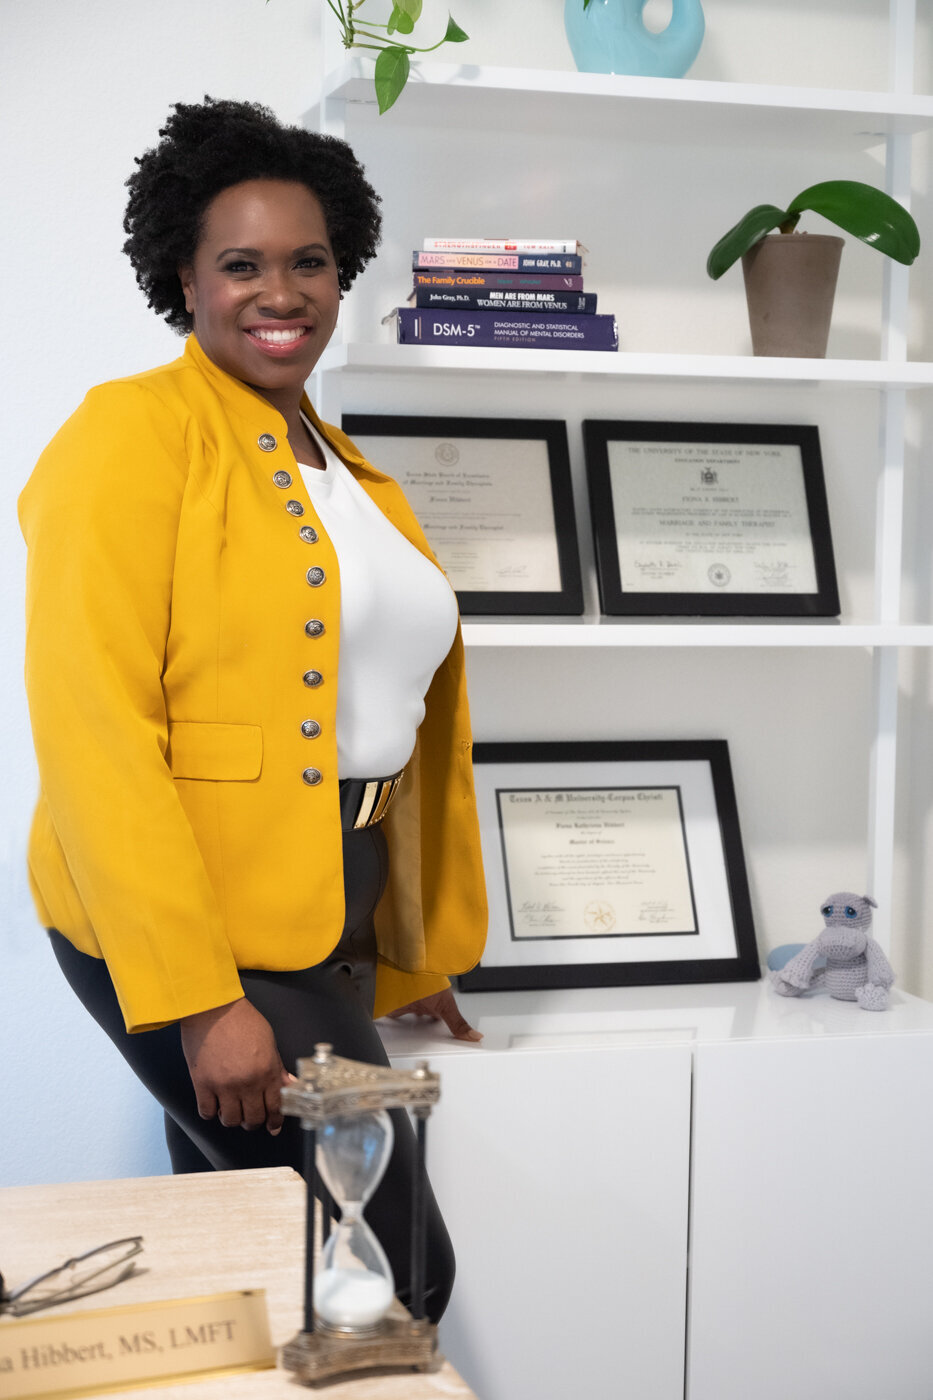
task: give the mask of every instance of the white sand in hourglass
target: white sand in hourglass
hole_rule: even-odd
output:
[[[392,1282],[383,1275],[361,1268],[325,1268],[314,1280],[314,1308],[323,1321],[333,1327],[369,1326],[378,1321],[385,1313],[393,1297]]]

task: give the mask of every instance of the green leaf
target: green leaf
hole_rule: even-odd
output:
[[[715,244],[708,257],[706,268],[708,275],[716,280],[759,240],[772,230],[788,220],[790,212],[782,210],[772,205],[759,205],[752,209]]]
[[[916,223],[903,206],[879,189],[861,182],[843,180],[823,182],[807,188],[794,199],[784,212],[771,205],[756,206],[713,247],[707,262],[707,272],[714,280],[720,276],[757,241],[774,228],[783,226],[783,232],[791,232],[804,210],[818,213],[847,232],[894,259],[910,266],[920,251],[920,238]]]
[[[469,35],[458,26],[451,16],[448,16],[448,21],[447,30],[444,36],[444,41],[453,42],[460,42],[468,40]]]
[[[423,0],[394,0],[394,5],[395,9],[404,13],[409,16],[413,24],[418,21],[421,16],[423,4]]]
[[[404,88],[410,74],[410,62],[408,53],[402,48],[391,45],[380,52],[375,63],[374,80],[377,99],[380,114],[384,114],[394,103]]]
[[[414,26],[414,20],[396,4],[391,12],[387,27],[387,31],[390,35],[397,31],[407,35],[412,33]]]
[[[863,182],[841,180],[823,182],[807,188],[793,200],[787,213],[816,212],[849,233],[903,264],[911,265],[920,251],[920,238],[917,226],[910,214],[896,201],[884,192]]]

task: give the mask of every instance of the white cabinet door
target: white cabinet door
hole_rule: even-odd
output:
[[[457,1283],[441,1331],[441,1347],[481,1400],[609,1400],[683,1400],[691,1049],[684,1044],[644,1048],[549,1049],[488,1051],[478,1048],[434,1058],[433,1067],[441,1071],[442,1097],[428,1131],[429,1171],[458,1256]],[[418,1057],[393,1055],[393,1062],[408,1069]]]
[[[855,1024],[852,1037],[697,1047],[687,1393],[689,1400],[881,1400],[929,1400],[933,1392],[933,1035],[859,1036]]]

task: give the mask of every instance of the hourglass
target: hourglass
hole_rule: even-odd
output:
[[[282,1350],[283,1365],[307,1383],[363,1368],[396,1367],[436,1370],[443,1360],[437,1349],[436,1328],[424,1318],[425,1238],[425,1154],[426,1120],[439,1097],[439,1076],[421,1062],[414,1071],[401,1071],[335,1057],[329,1044],[317,1044],[313,1058],[298,1061],[299,1082],[282,1091],[283,1112],[300,1118],[305,1141],[304,1168],[307,1190],[305,1309],[303,1330]],[[388,1259],[365,1218],[365,1206],[381,1180],[391,1155],[394,1133],[388,1108],[409,1107],[416,1117],[418,1150],[412,1185],[411,1315],[394,1301],[394,1283]],[[332,1231],[328,1210],[322,1211],[322,1246],[320,1268],[315,1274],[314,1236],[315,1200],[318,1173],[340,1210],[340,1220]]]
[[[314,1304],[317,1315],[329,1328],[359,1336],[374,1331],[388,1310],[394,1294],[394,1282],[389,1262],[377,1239],[363,1218],[364,1207],[384,1174],[394,1141],[393,1125],[385,1109],[353,1117],[337,1117],[323,1124],[318,1149],[318,1169],[341,1212],[341,1219],[326,1242],[322,1254],[322,1266],[316,1280]]]

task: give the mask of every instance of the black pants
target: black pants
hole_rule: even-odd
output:
[[[270,1022],[284,1066],[294,1074],[298,1058],[311,1055],[316,1041],[330,1042],[338,1055],[384,1066],[388,1060],[372,1019],[375,965],[373,914],[386,883],[387,860],[384,836],[379,827],[343,833],[347,921],[339,944],[325,962],[303,970],[283,972],[240,970],[245,996]],[[298,1119],[287,1115],[281,1134],[222,1127],[219,1118],[200,1119],[177,1023],[155,1031],[127,1034],[106,963],[80,952],[56,930],[50,930],[51,945],[70,986],[164,1110],[167,1141],[174,1173],[282,1166],[302,1170],[302,1134]],[[392,1110],[396,1144],[386,1174],[366,1208],[366,1217],[387,1253],[401,1301],[409,1301],[411,1183],[416,1151],[414,1133],[406,1111]],[[425,1304],[428,1317],[437,1322],[446,1307],[454,1277],[453,1251],[440,1213],[429,1189]]]

